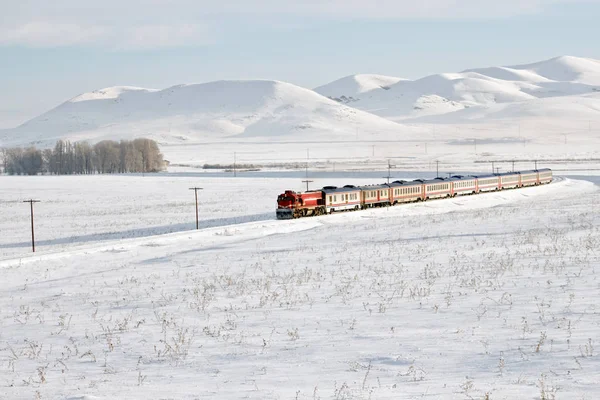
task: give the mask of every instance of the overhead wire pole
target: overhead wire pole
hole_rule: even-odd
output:
[[[30,203],[31,221],[31,225],[32,245],[32,252],[35,252],[35,243],[34,224],[34,215],[33,204],[38,202],[39,204],[40,200],[36,200],[30,199],[22,202],[26,203]]]
[[[238,176],[237,175],[236,166],[236,152],[234,152],[234,162],[233,167],[234,177]]]
[[[439,177],[439,160],[436,160],[436,178]]]
[[[198,208],[198,194],[197,196],[198,190],[203,190],[203,188],[199,187],[191,187],[193,188],[189,188],[189,190],[194,190],[195,194],[195,206],[196,224],[196,228],[198,231],[199,227],[199,223]]]
[[[308,166],[310,155],[310,150],[311,149],[307,148],[307,157],[306,164],[305,175],[306,179],[301,182],[306,183],[306,190],[308,193],[309,189],[309,183],[313,182],[313,181],[308,179]]]
[[[397,165],[392,165],[391,166],[390,161],[388,158],[388,175],[385,177],[383,178],[387,178],[387,182],[388,184],[390,183],[391,173],[391,168],[395,168],[396,166]]]

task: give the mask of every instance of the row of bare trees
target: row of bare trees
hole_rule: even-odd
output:
[[[52,174],[56,175],[110,173],[158,172],[164,169],[165,162],[156,142],[150,139],[141,138],[130,141],[126,140],[117,141],[105,140],[92,145],[86,142],[72,142],[59,140],[53,148],[41,150],[34,147],[22,148],[18,147],[0,149],[0,157],[4,172],[11,175],[25,175]]]

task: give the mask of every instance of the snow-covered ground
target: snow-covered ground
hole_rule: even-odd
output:
[[[179,175],[159,174],[120,176],[98,175],[94,176],[30,177],[0,176],[1,191],[0,196],[0,259],[26,254],[31,251],[30,208],[23,200],[33,198],[42,201],[34,207],[37,252],[57,251],[84,246],[107,240],[124,239],[183,231],[195,228],[195,199],[190,187],[204,187],[198,192],[200,225],[204,228],[275,218],[276,197],[286,189],[300,191],[306,188],[299,178],[243,178],[213,177],[186,173]],[[380,174],[372,178],[314,179],[311,188],[348,183],[369,184],[381,182]]]
[[[274,196],[284,188],[299,189],[299,179],[152,178],[126,177],[40,178],[3,180],[2,196],[16,202],[2,204],[2,244],[0,314],[0,397],[15,399],[43,398],[93,399],[131,398],[380,399],[452,398],[461,399],[592,399],[600,397],[597,381],[600,322],[598,315],[600,219],[596,211],[600,192],[592,182],[563,178],[548,186],[290,221],[271,220]],[[237,218],[244,223],[119,241],[106,232],[133,230],[167,232],[171,223],[192,225],[194,208],[188,186],[206,186],[200,197],[206,226],[220,201],[229,204],[219,217]],[[24,255],[26,247],[12,245],[27,241],[28,208],[17,199],[43,195],[45,202],[38,204],[39,234],[52,237],[36,256]],[[62,238],[89,233],[99,236],[67,245]],[[257,204],[246,202],[251,191]],[[258,215],[255,221],[242,219],[247,215]],[[240,191],[224,190],[240,184]]]

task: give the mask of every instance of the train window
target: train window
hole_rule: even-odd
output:
[[[332,197],[330,194],[329,199],[329,203],[332,203]]]

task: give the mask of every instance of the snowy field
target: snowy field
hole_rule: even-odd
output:
[[[236,179],[241,188],[223,212],[218,207],[232,180],[182,177],[99,177],[0,179],[2,184],[0,334],[0,398],[15,399],[155,399],[595,399],[600,397],[598,382],[600,321],[598,301],[600,284],[595,273],[599,266],[599,190],[592,182],[563,178],[547,186],[289,221],[272,220],[274,198],[283,188],[300,189],[298,179]],[[28,208],[18,201],[31,195],[45,200],[38,205],[40,253],[28,255]],[[201,215],[205,229],[181,231],[193,227],[193,194],[187,187],[206,186],[201,193]],[[260,193],[258,202],[246,202],[247,195]]]
[[[30,208],[23,200],[33,198],[41,201],[35,208],[36,252],[59,251],[76,247],[89,246],[101,241],[133,238],[195,229],[194,192],[188,189],[194,187],[204,187],[198,192],[199,204],[199,220],[202,228],[235,224],[244,222],[275,219],[276,197],[286,189],[301,191],[306,189],[300,178],[250,178],[212,177],[206,174],[150,174],[146,176],[50,176],[20,177],[0,176],[0,259],[31,253]],[[312,179],[312,188],[330,185],[381,183],[383,174],[379,173],[372,178],[346,178]]]

